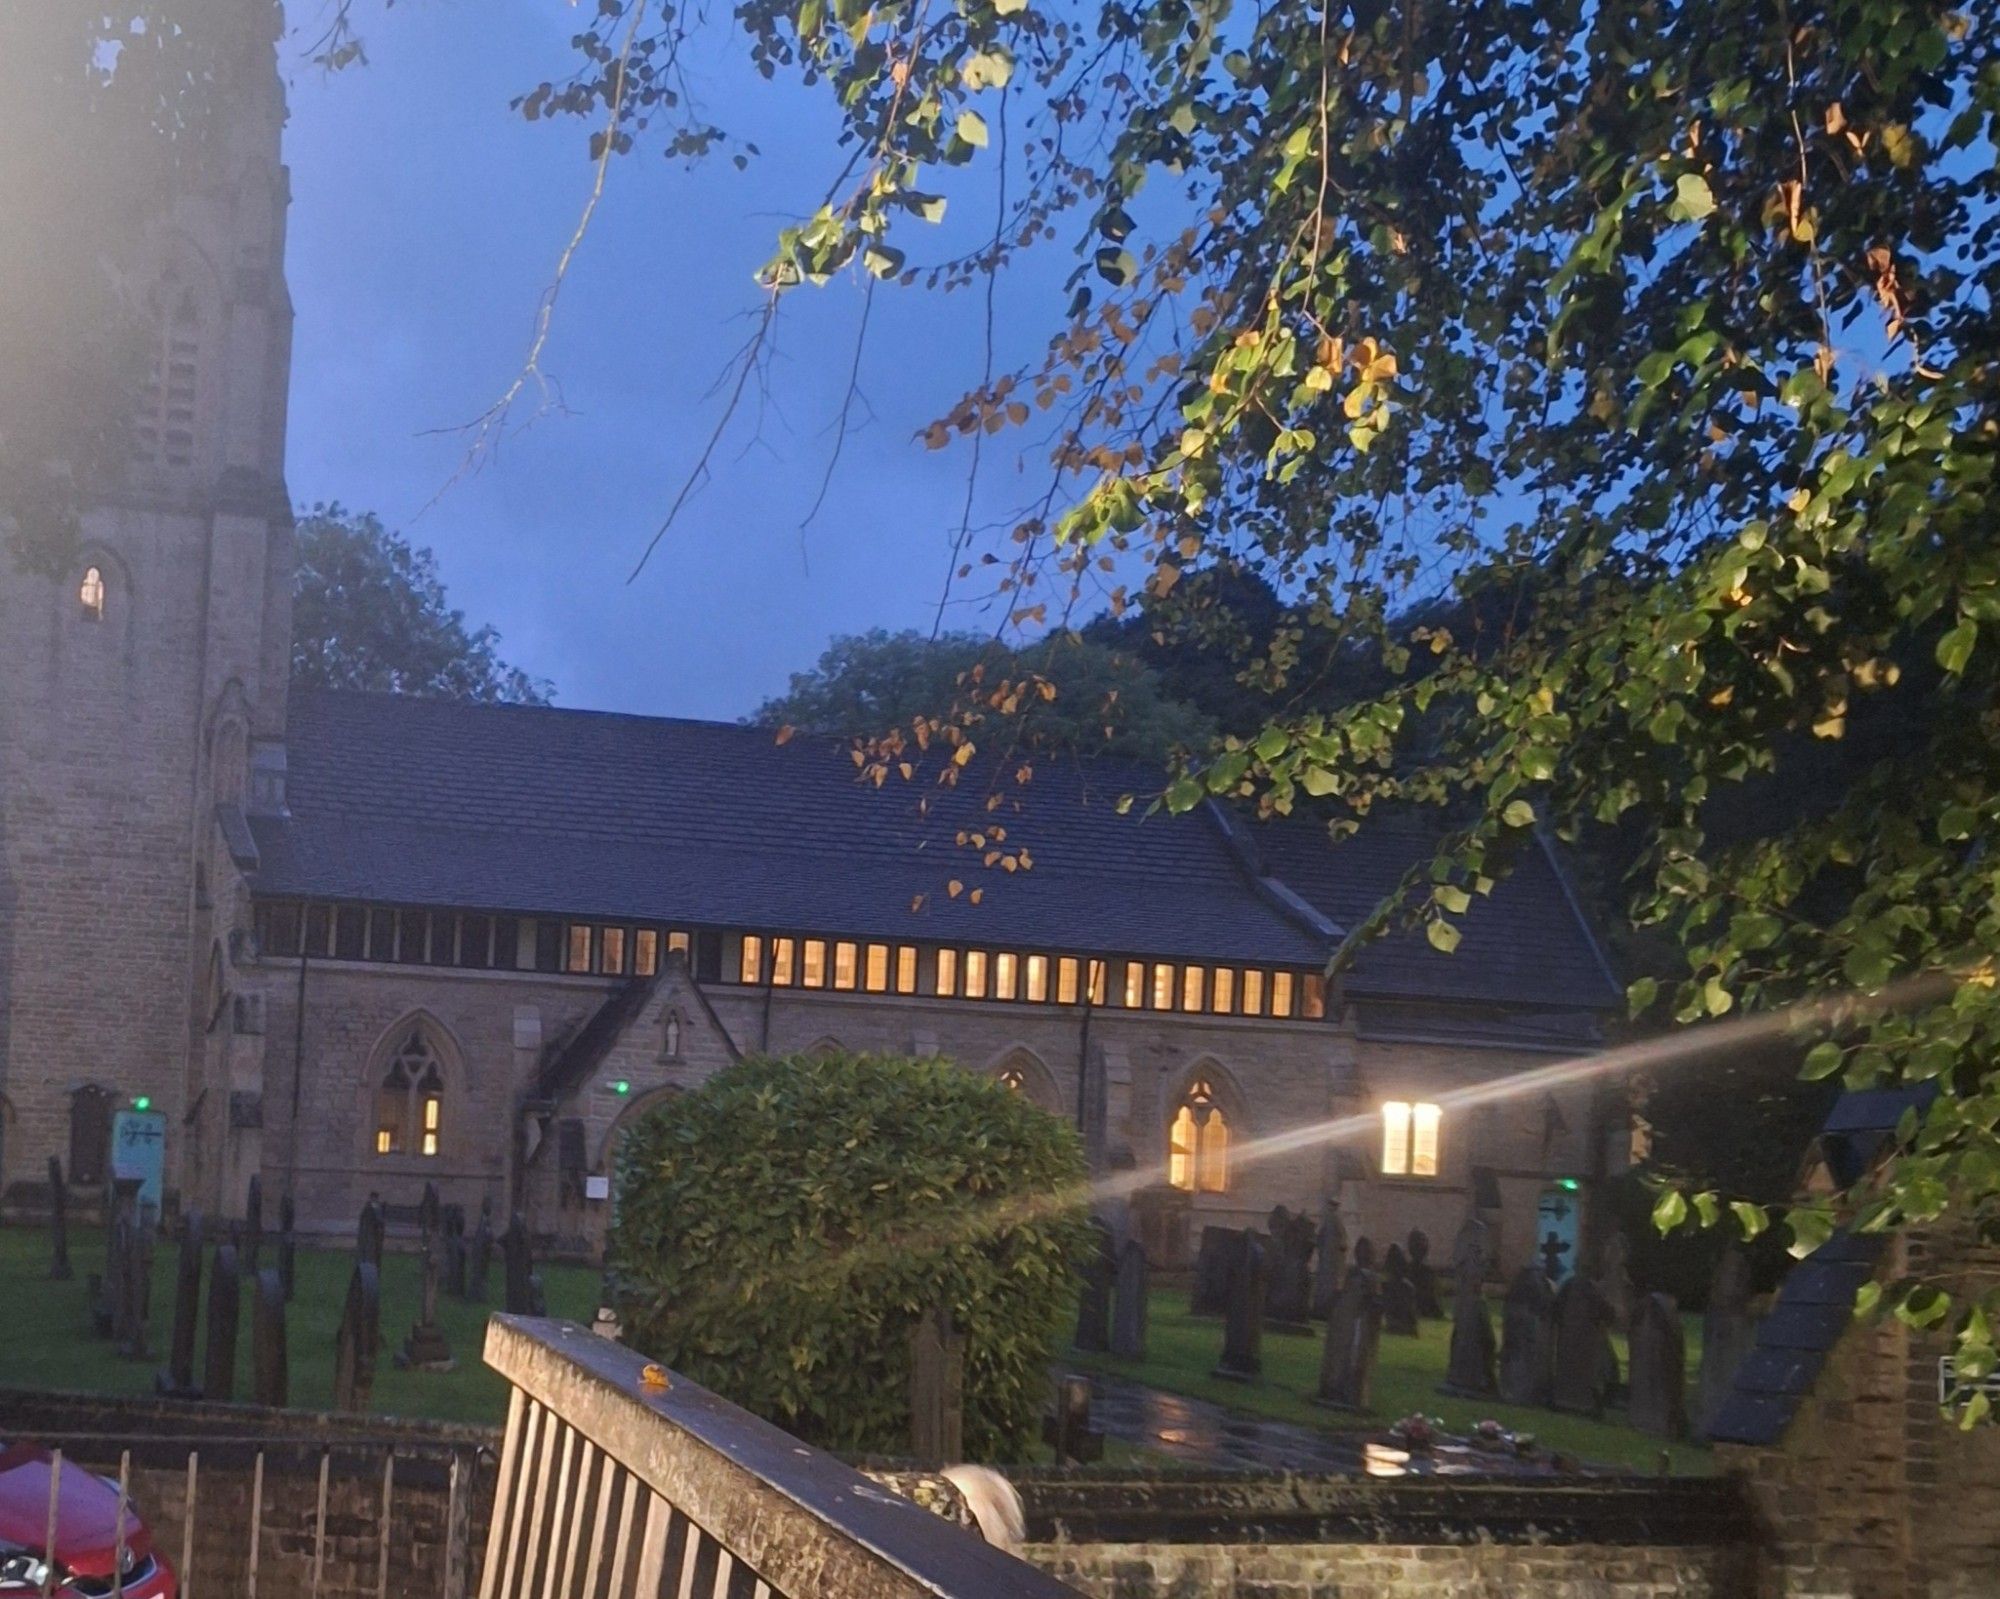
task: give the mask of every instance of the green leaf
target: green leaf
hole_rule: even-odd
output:
[[[1862,1284],[1855,1294],[1855,1314],[1859,1319],[1873,1316],[1879,1307],[1883,1291],[1882,1283],[1875,1281],[1869,1281]]]
[[[1436,887],[1433,891],[1433,898],[1445,911],[1455,914],[1462,914],[1470,908],[1471,897],[1465,890],[1452,885],[1444,884]]]
[[[985,148],[989,141],[987,125],[983,117],[976,111],[968,109],[959,113],[955,124],[957,136],[975,148]]]
[[[1677,180],[1674,200],[1669,213],[1678,220],[1702,221],[1714,211],[1716,202],[1707,181],[1698,173],[1686,173]]]
[[[1628,1014],[1635,1018],[1651,1008],[1657,999],[1659,984],[1656,978],[1648,976],[1637,979],[1629,985],[1627,990]]]
[[[1175,813],[1183,813],[1192,809],[1204,799],[1202,784],[1189,777],[1182,777],[1169,786],[1165,795],[1166,808]]]
[[[1731,1203],[1730,1210],[1736,1220],[1742,1236],[1746,1241],[1753,1240],[1763,1233],[1769,1225],[1769,1216],[1763,1207],[1747,1201],[1738,1200]]]
[[[1803,1259],[1821,1246],[1832,1236],[1833,1224],[1831,1216],[1823,1210],[1799,1206],[1790,1212],[1787,1222],[1792,1238],[1787,1251],[1793,1258]]]
[[[1683,1224],[1688,1214],[1687,1200],[1678,1190],[1668,1189],[1661,1193],[1652,1210],[1652,1221],[1658,1232],[1664,1235]]]
[[[1005,17],[1015,15],[1026,8],[1027,0],[993,0],[995,12],[1000,16]]]
[[[1838,1043],[1828,1040],[1816,1044],[1805,1056],[1800,1075],[1807,1080],[1821,1080],[1841,1070],[1846,1054]]]
[[[1277,759],[1289,746],[1290,738],[1282,728],[1266,727],[1252,746],[1259,760],[1268,763]]]
[[[1977,639],[1977,625],[1971,618],[1964,618],[1942,636],[1937,643],[1935,652],[1938,663],[1947,673],[1962,674],[1970,659]]]
[[[1433,948],[1448,954],[1456,950],[1461,940],[1461,932],[1453,923],[1440,919],[1434,919],[1426,925],[1426,938]]]
[[[1522,799],[1516,799],[1509,802],[1502,812],[1502,819],[1508,827],[1523,828],[1532,825],[1536,818],[1534,807],[1527,801]]]
[[[1011,54],[1003,47],[997,46],[973,55],[963,66],[962,77],[967,88],[975,91],[990,87],[1002,87],[1010,80],[1014,64]]]
[[[1338,776],[1327,768],[1316,766],[1306,766],[1300,774],[1300,784],[1313,797],[1322,797],[1337,792],[1339,784]]]

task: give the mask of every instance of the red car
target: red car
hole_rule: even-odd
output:
[[[122,1588],[114,1578],[114,1558],[118,1549],[118,1484],[65,1460],[61,1466],[54,1547],[46,1549],[53,1456],[48,1450],[27,1443],[0,1447],[0,1599],[49,1591],[63,1599],[100,1599],[122,1592],[126,1599],[176,1599],[179,1584],[167,1560],[154,1550],[152,1536],[129,1500],[124,1520]]]

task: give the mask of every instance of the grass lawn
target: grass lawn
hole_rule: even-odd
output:
[[[87,1277],[103,1268],[105,1237],[96,1227],[71,1229],[72,1282],[49,1281],[49,1239],[44,1229],[0,1229],[0,1293],[15,1309],[0,1343],[0,1386],[148,1395],[170,1349],[178,1247],[164,1242],[155,1248],[150,1340],[155,1362],[126,1361],[90,1332]],[[371,1408],[381,1414],[498,1425],[505,1420],[507,1385],[481,1361],[486,1319],[497,1308],[503,1277],[497,1247],[490,1281],[493,1304],[465,1303],[441,1295],[439,1320],[459,1366],[448,1374],[397,1370],[392,1361],[415,1320],[421,1297],[421,1272],[415,1254],[389,1253],[383,1265],[380,1351]],[[354,1258],[350,1251],[299,1250],[296,1289],[287,1319],[290,1401],[296,1408],[323,1409],[331,1407],[336,1334]],[[589,1323],[597,1306],[598,1273],[588,1268],[545,1263],[539,1266],[551,1314]],[[246,1281],[238,1328],[236,1398],[251,1398],[251,1292]],[[194,1368],[199,1379],[206,1339],[205,1303]],[[275,1242],[266,1238],[263,1263],[276,1264]]]
[[[1317,1385],[1322,1339],[1317,1329],[1310,1337],[1264,1331],[1262,1381],[1249,1385],[1210,1376],[1222,1346],[1221,1321],[1191,1316],[1185,1289],[1159,1289],[1150,1298],[1147,1359],[1138,1362],[1073,1351],[1065,1352],[1064,1365],[1123,1375],[1171,1391],[1225,1405],[1235,1410],[1323,1430],[1378,1429],[1414,1411],[1442,1418],[1449,1430],[1463,1432],[1480,1419],[1491,1418],[1514,1430],[1532,1432],[1545,1446],[1591,1462],[1656,1471],[1662,1443],[1617,1423],[1485,1401],[1456,1399],[1437,1392],[1448,1362],[1449,1322],[1424,1321],[1417,1339],[1384,1335],[1374,1382],[1375,1418],[1352,1418],[1310,1403]],[[1712,1469],[1707,1449],[1685,1443],[1671,1447],[1673,1471],[1702,1475]],[[1699,1319],[1687,1318],[1690,1392],[1699,1355]],[[1623,1338],[1615,1339],[1622,1365],[1626,1357]]]

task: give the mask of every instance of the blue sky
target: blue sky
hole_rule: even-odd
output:
[[[500,629],[507,658],[556,682],[560,704],[663,714],[734,718],[782,688],[838,631],[932,625],[965,490],[965,451],[927,452],[911,435],[976,380],[981,353],[976,296],[888,288],[876,295],[861,382],[868,406],[816,523],[800,533],[825,468],[863,300],[852,281],[791,295],[780,325],[770,404],[752,406],[717,454],[715,471],[636,583],[625,580],[721,412],[711,389],[746,336],[759,298],[751,277],[779,227],[814,204],[837,164],[826,107],[796,85],[759,80],[719,26],[694,65],[712,118],[753,137],[765,154],[744,174],[719,158],[692,170],[647,150],[621,161],[561,300],[546,367],[560,382],[566,411],[544,415],[465,476],[466,436],[449,431],[481,414],[520,369],[540,295],[590,188],[583,122],[528,124],[507,107],[512,96],[567,71],[578,14],[566,0],[409,0],[365,16],[369,65],[327,78],[303,60],[315,7],[297,0],[284,64],[293,107],[286,154],[294,176],[289,273],[298,313],[288,473],[294,498],[371,510],[436,552],[455,604]],[[1001,285],[1001,325],[1046,328],[1071,260],[1054,254],[1028,277]],[[1014,446],[988,452],[977,520],[1000,516],[1032,492]],[[962,183],[939,246],[963,249],[991,201]],[[947,625],[991,627],[993,616],[960,606]]]

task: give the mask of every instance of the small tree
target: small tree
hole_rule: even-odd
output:
[[[910,1331],[927,1307],[945,1305],[965,1337],[964,1439],[972,1458],[1016,1459],[1031,1437],[1087,1236],[1081,1199],[1085,1168],[1075,1131],[1010,1090],[942,1060],[841,1055],[746,1060],[642,1120],[622,1146],[610,1260],[623,1285],[621,1311],[632,1345],[816,1445],[854,1452],[902,1452],[909,1442]]]

